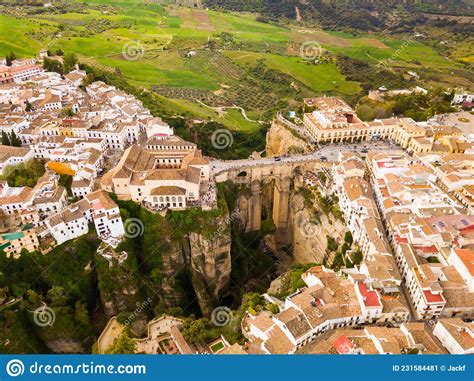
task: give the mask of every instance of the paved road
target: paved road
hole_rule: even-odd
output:
[[[337,161],[338,159],[339,152],[348,152],[346,151],[358,152],[363,155],[365,150],[379,150],[384,151],[389,150],[401,150],[400,148],[385,142],[362,142],[364,143],[346,144],[333,144],[326,146],[324,146],[317,150],[307,154],[294,155],[288,156],[283,156],[279,158],[272,157],[257,159],[249,159],[222,161],[223,160],[214,160],[210,163],[212,172],[215,174],[222,171],[237,168],[242,168],[261,165],[282,165],[286,163],[291,163],[302,162],[310,160],[326,160],[329,162]]]
[[[320,153],[317,151],[309,154],[303,155],[294,155],[286,157],[281,157],[277,160],[275,157],[271,157],[251,160],[253,159],[232,160],[226,161],[215,160],[210,163],[212,171],[215,173],[218,173],[224,170],[227,170],[235,168],[244,168],[253,166],[268,165],[281,165],[289,163],[302,162],[310,160],[320,160]]]

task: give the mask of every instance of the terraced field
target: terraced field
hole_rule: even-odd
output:
[[[241,106],[255,119],[268,119],[279,107],[285,107],[291,100],[322,93],[353,97],[362,92],[359,83],[344,78],[333,58],[316,64],[300,57],[300,45],[309,41],[319,44],[331,55],[341,54],[373,64],[384,62],[387,66],[399,71],[413,70],[439,74],[440,82],[462,83],[465,87],[473,87],[469,71],[459,63],[446,59],[418,40],[411,37],[397,39],[373,35],[353,35],[340,32],[330,32],[294,26],[282,26],[258,22],[255,15],[226,13],[178,7],[140,0],[81,0],[60,5],[61,9],[43,11],[37,7],[15,8],[0,5],[0,56],[12,51],[21,56],[34,56],[42,49],[76,53],[82,62],[109,72],[118,72],[131,84],[140,88],[152,89],[159,95],[168,99],[177,112],[225,122],[229,128],[239,128],[239,123],[257,128],[259,124],[245,120],[236,109],[225,111],[233,116],[229,118],[206,107]],[[139,47],[139,54],[131,58],[123,53],[131,46]],[[433,86],[433,75],[425,83]]]

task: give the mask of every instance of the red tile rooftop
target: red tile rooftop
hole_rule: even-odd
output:
[[[368,290],[366,284],[364,283],[358,283],[358,287],[361,294],[364,299],[364,303],[366,307],[381,307],[381,303],[379,302],[377,292]]]
[[[408,243],[408,239],[405,237],[401,237],[397,235],[396,234],[395,239],[396,243]]]
[[[343,354],[347,354],[351,352],[355,347],[354,343],[351,342],[345,335],[341,335],[333,344],[334,348],[336,349],[338,353]]]
[[[471,275],[474,276],[474,251],[469,249],[459,249],[455,250],[455,252],[458,257],[463,263],[468,270]]]
[[[418,250],[422,251],[424,253],[436,253],[440,251],[435,247],[437,246],[432,245],[430,246],[425,247],[421,246],[414,246],[415,249]]]
[[[474,225],[471,225],[464,228],[461,228],[460,230],[461,232],[474,231]]]
[[[444,302],[444,299],[441,294],[433,294],[431,291],[427,290],[423,290],[423,292],[428,303],[439,303]]]
[[[29,69],[37,68],[37,66],[33,65],[23,65],[21,66],[12,67],[8,70],[11,72],[18,72],[26,70],[31,70]]]

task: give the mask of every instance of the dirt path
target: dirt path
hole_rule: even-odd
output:
[[[241,113],[244,118],[245,119],[250,122],[260,123],[260,124],[264,123],[263,121],[250,119],[247,115],[245,109],[239,106],[229,106],[213,107],[206,104],[199,100],[197,102],[202,105],[217,112],[219,116],[223,116],[225,112],[226,109],[236,109],[240,110]]]

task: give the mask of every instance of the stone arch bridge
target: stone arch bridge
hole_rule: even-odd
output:
[[[326,168],[331,167],[331,163],[323,162],[315,155],[302,155],[282,158],[280,162],[272,158],[257,160],[240,160],[225,162],[212,163],[216,183],[230,181],[238,185],[247,185],[250,190],[249,206],[247,219],[248,223],[246,229],[248,231],[257,231],[261,229],[262,213],[262,186],[271,182],[274,184],[273,193],[273,200],[272,219],[276,228],[276,234],[277,244],[284,245],[290,243],[289,226],[289,199],[292,182],[296,172],[313,171],[322,168]]]

